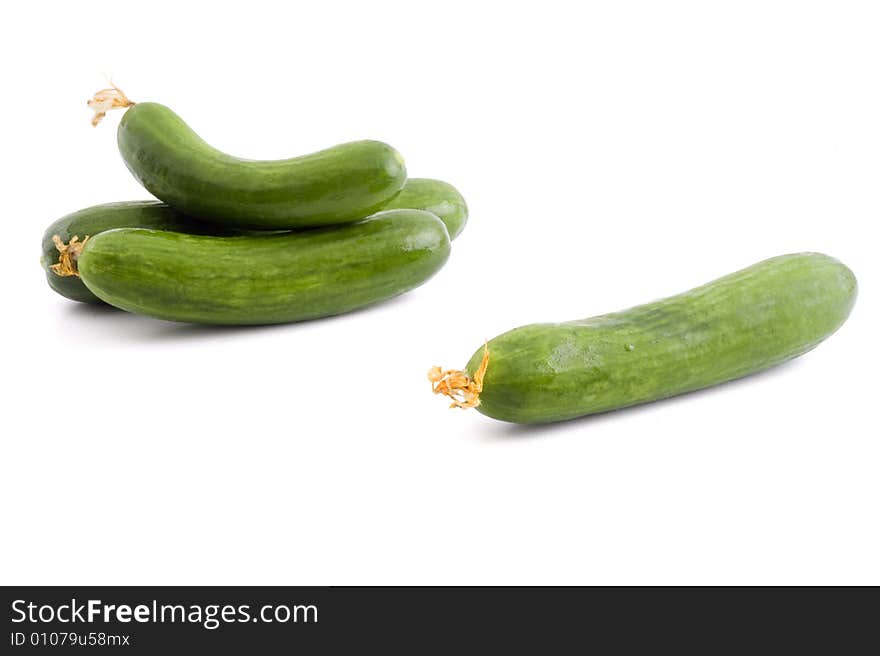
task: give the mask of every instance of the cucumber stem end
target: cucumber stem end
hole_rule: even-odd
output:
[[[484,345],[484,353],[480,364],[472,379],[466,372],[459,370],[447,370],[437,366],[432,367],[428,373],[428,378],[432,385],[432,393],[445,395],[452,399],[451,408],[472,408],[480,405],[479,396],[483,389],[483,382],[489,363],[489,352],[487,341]]]
[[[49,267],[57,275],[62,277],[75,276],[79,276],[77,262],[79,255],[90,236],[86,236],[80,243],[78,236],[74,235],[66,245],[58,235],[53,235],[52,240],[56,248],[59,252],[58,262]]]
[[[92,127],[96,127],[104,117],[108,111],[118,108],[127,108],[135,104],[116,85],[110,82],[110,88],[100,90],[94,94],[93,98],[87,102],[87,106],[94,111],[94,115],[91,120]]]

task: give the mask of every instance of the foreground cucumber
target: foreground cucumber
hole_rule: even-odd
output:
[[[382,208],[385,209],[411,208],[429,211],[438,216],[445,224],[449,233],[450,239],[454,239],[461,233],[467,221],[468,213],[467,206],[464,199],[455,187],[443,181],[423,178],[409,178],[401,192]]]
[[[104,301],[123,309],[168,320],[215,324],[268,324],[303,320],[338,314],[391,298],[420,285],[440,269],[448,258],[451,245],[444,225],[434,214],[416,210],[394,210],[378,213],[369,220],[350,225],[300,232],[260,236],[217,237],[125,228],[100,233],[88,241],[78,258],[79,275],[91,292]]]
[[[59,262],[59,251],[53,239],[56,235],[66,245],[74,236],[82,240],[113,228],[136,227],[204,235],[229,236],[241,231],[220,228],[209,223],[194,220],[171,209],[167,204],[155,200],[118,202],[97,205],[69,214],[51,224],[43,234],[41,264],[45,270],[48,284],[53,290],[69,299],[82,302],[101,303],[100,299],[90,292],[78,276],[60,276],[50,268]],[[442,181],[427,179],[409,179],[403,190],[387,205],[386,209],[414,209],[430,211],[443,221],[451,235],[460,233],[467,218],[467,209],[463,199],[454,187]]]
[[[93,206],[67,215],[52,223],[43,234],[41,262],[46,274],[48,284],[53,290],[69,299],[82,302],[101,303],[100,299],[91,293],[79,277],[58,275],[50,268],[59,262],[59,251],[53,239],[56,235],[66,245],[74,236],[82,240],[113,228],[136,227],[203,235],[230,236],[240,231],[225,229],[193,219],[171,209],[167,204],[154,200],[117,202]],[[444,222],[451,237],[460,233],[467,219],[467,210],[464,200],[454,187],[442,181],[427,179],[409,179],[400,193],[387,205],[386,209],[414,209],[430,211]]]
[[[460,397],[456,405],[471,407],[477,403],[479,411],[494,418],[520,424],[557,421],[665,398],[755,373],[807,352],[831,334],[847,319],[857,295],[857,282],[851,271],[839,261],[821,254],[805,253],[775,257],[686,293],[625,311],[567,323],[529,325],[512,330],[487,342],[488,364],[479,372],[486,350],[477,350],[464,372],[431,371],[436,391]]]
[[[402,158],[392,147],[377,141],[352,142],[301,157],[274,161],[245,160],[222,153],[205,142],[173,111],[161,104],[145,102],[132,105],[121,119],[117,136],[119,149],[128,168],[147,190],[183,213],[228,227],[259,229],[288,229],[319,226],[356,221],[379,209],[400,191],[406,179],[406,171]]]
[[[75,236],[81,240],[110,229],[126,227],[140,227],[152,229],[204,233],[209,229],[175,212],[163,203],[156,201],[130,201],[104,204],[90,207],[67,215],[57,220],[48,227],[42,238],[41,264],[45,270],[48,284],[53,290],[70,299],[83,302],[101,302],[98,298],[87,289],[79,277],[58,275],[50,268],[59,262],[59,251],[53,239],[56,235],[64,244],[68,244]]]

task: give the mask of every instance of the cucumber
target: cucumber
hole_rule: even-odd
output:
[[[51,267],[59,263],[59,251],[53,240],[56,235],[65,245],[77,236],[80,241],[109,229],[127,227],[140,227],[153,229],[202,233],[218,232],[186,218],[159,201],[130,201],[104,204],[90,207],[64,216],[50,225],[43,235],[41,262],[46,274],[48,284],[55,291],[71,300],[97,303],[101,301],[87,289],[79,277],[72,275],[63,276],[55,273]]]
[[[102,301],[89,290],[78,276],[60,276],[50,268],[59,262],[59,252],[53,240],[56,235],[67,245],[74,236],[82,240],[110,229],[128,227],[136,227],[193,234],[224,236],[251,233],[247,231],[225,229],[192,219],[175,211],[166,204],[156,200],[119,202],[97,205],[69,214],[51,224],[43,234],[41,264],[45,271],[49,286],[64,297],[80,302],[101,303]],[[467,209],[463,199],[454,187],[442,181],[426,179],[408,179],[403,189],[386,209],[416,209],[429,211],[435,214],[443,221],[451,235],[460,233],[467,218]]]
[[[551,422],[607,411],[677,395],[755,373],[805,353],[832,334],[847,318],[858,294],[855,275],[839,261],[818,253],[799,253],[772,258],[685,293],[625,311],[567,323],[548,323],[523,326],[498,336],[473,355],[464,372],[433,370],[429,375],[436,392],[453,396],[455,406],[474,407],[489,417],[516,423]]]
[[[115,229],[97,234],[86,243],[78,259],[78,273],[88,289],[105,302],[126,310],[167,320],[230,325],[282,323],[335,315],[390,298],[421,285],[442,267],[449,255],[450,243],[445,226],[433,213],[416,210],[390,210],[356,224],[283,234],[224,237],[200,236],[136,228]]]
[[[410,178],[398,195],[391,200],[383,209],[412,208],[430,211],[439,217],[445,224],[449,233],[450,239],[455,239],[461,232],[465,226],[468,216],[468,210],[464,199],[455,187],[443,181],[423,178]]]
[[[389,145],[376,141],[351,142],[301,157],[274,161],[258,161],[241,159],[222,153],[205,142],[174,112],[161,104],[146,102],[132,105],[122,117],[117,134],[119,150],[128,168],[149,192],[181,212],[225,227],[259,229],[288,229],[320,226],[357,221],[378,210],[401,190],[407,177],[402,157]]]

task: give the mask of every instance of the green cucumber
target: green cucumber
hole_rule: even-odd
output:
[[[225,227],[259,229],[289,229],[320,226],[357,221],[378,210],[400,191],[406,179],[406,170],[401,156],[389,145],[375,141],[351,142],[301,157],[274,161],[245,160],[222,153],[205,142],[175,113],[163,105],[146,102],[128,108],[119,125],[117,137],[119,149],[128,168],[149,192],[181,212]]]
[[[79,277],[58,275],[50,268],[59,262],[59,252],[53,240],[56,235],[66,244],[75,236],[81,240],[113,228],[136,227],[193,234],[227,236],[248,231],[225,230],[213,225],[195,220],[171,209],[167,204],[155,200],[119,202],[97,205],[69,214],[51,224],[43,234],[41,264],[45,270],[48,283],[53,290],[69,299],[82,302],[101,303],[100,299],[91,293]],[[467,210],[463,199],[451,185],[437,180],[423,179],[409,179],[400,193],[386,209],[414,209],[430,211],[443,220],[451,236],[461,231],[467,216]]]
[[[527,325],[503,334],[487,342],[488,364],[480,385],[478,373],[485,351],[479,348],[465,368],[468,379],[444,377],[453,390],[471,392],[480,412],[497,419],[520,423],[552,422],[625,407],[696,390],[758,372],[807,352],[834,332],[846,320],[857,297],[857,282],[852,272],[839,261],[819,253],[802,253],[775,257],[680,295],[620,312],[578,321]],[[443,383],[438,373],[431,377],[437,390]],[[472,408],[474,403],[458,403]]]
[[[278,323],[305,320],[343,313],[399,295],[423,283],[441,268],[449,256],[450,244],[445,226],[434,214],[417,210],[391,210],[355,224],[283,234],[224,237],[201,236],[134,228],[117,229],[99,233],[86,243],[77,260],[79,275],[90,291],[106,302],[126,310],[168,320],[227,325]]]
[[[450,239],[455,239],[461,232],[465,226],[468,216],[468,210],[464,199],[455,187],[443,181],[423,178],[410,178],[398,195],[382,208],[385,209],[411,208],[429,211],[438,216],[445,224],[449,233]]]
[[[198,224],[174,211],[165,204],[158,201],[130,201],[97,205],[66,215],[50,225],[43,235],[41,262],[46,274],[48,284],[54,291],[72,300],[83,302],[101,302],[98,298],[88,290],[79,277],[73,275],[65,276],[57,274],[50,268],[59,262],[59,252],[53,240],[56,235],[65,245],[75,237],[81,240],[110,229],[126,227],[140,227],[159,230],[182,231],[201,234],[216,233],[217,230]]]

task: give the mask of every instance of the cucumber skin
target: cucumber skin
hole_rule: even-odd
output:
[[[406,172],[402,157],[391,147],[378,141],[359,141],[340,145],[302,157],[273,161],[244,160],[222,153],[205,142],[173,111],[158,103],[138,103],[126,111],[119,125],[117,139],[120,152],[128,168],[148,191],[181,212],[225,227],[272,230],[322,226],[359,220],[378,210],[400,191],[406,179]]]
[[[519,423],[538,423],[558,421],[666,398],[755,373],[805,353],[832,334],[847,318],[857,297],[857,282],[852,272],[839,261],[818,253],[799,253],[772,258],[682,294],[625,311],[567,323],[527,325],[505,333],[489,341],[490,360],[477,410],[496,419]],[[465,369],[473,377],[484,352],[478,348]]]
[[[53,222],[44,233],[41,244],[42,252],[40,261],[45,271],[48,284],[56,292],[69,299],[81,302],[101,303],[100,299],[90,292],[77,276],[59,276],[48,267],[58,262],[58,252],[52,240],[53,235],[58,235],[66,244],[75,235],[81,239],[110,229],[126,227],[139,227],[160,230],[182,231],[200,234],[216,232],[175,212],[167,205],[158,201],[130,201],[97,205],[71,213]]]
[[[468,216],[468,210],[465,200],[455,187],[448,183],[439,180],[423,178],[410,178],[398,195],[382,209],[398,209],[411,208],[429,211],[438,216],[446,226],[451,240],[455,239],[464,229]]]
[[[168,320],[227,325],[266,324],[299,321],[343,313],[390,298],[421,285],[441,268],[449,256],[450,244],[444,224],[431,213],[415,210],[394,210],[380,213],[361,223],[307,231],[261,236],[213,237],[139,229],[117,229],[97,234],[84,248],[78,260],[79,273],[88,288],[102,300],[122,309]]]

